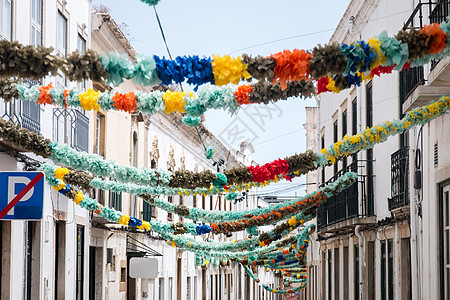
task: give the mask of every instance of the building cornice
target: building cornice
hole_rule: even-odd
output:
[[[358,34],[362,29],[369,21],[370,17],[377,7],[381,0],[352,0],[348,6],[330,39],[330,43],[334,42],[341,43],[350,43],[360,38]],[[353,29],[352,31],[349,24],[349,20],[353,16],[354,18],[353,25]]]

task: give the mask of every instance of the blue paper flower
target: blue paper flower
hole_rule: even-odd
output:
[[[205,224],[206,225],[202,225],[198,224],[196,228],[197,235],[200,235],[210,233],[212,230],[210,226]]]
[[[142,226],[140,225],[142,225],[142,221],[141,220],[134,217],[130,217],[129,223],[128,225],[132,227]]]

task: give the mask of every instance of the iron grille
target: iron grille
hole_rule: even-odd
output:
[[[400,101],[402,106],[406,99],[413,90],[418,86],[424,84],[424,70],[422,65],[418,67],[408,68],[401,71],[400,74]]]
[[[318,206],[317,213],[317,223],[319,229],[328,225],[354,218],[369,216],[371,216],[366,204],[368,196],[365,188],[367,175],[358,174],[358,180],[347,189],[327,199],[327,201]],[[355,161],[347,167],[338,172],[327,182],[324,185],[335,181],[344,174],[349,171],[359,173],[360,169],[365,169],[365,162],[361,161]]]
[[[54,108],[53,113],[53,126],[54,132],[53,139],[60,143],[65,143],[76,149],[76,150],[88,152],[89,142],[89,119],[81,112],[75,109],[68,109]]]
[[[389,210],[391,210],[405,206],[409,204],[409,182],[408,178],[409,172],[409,147],[402,147],[391,155],[391,198],[388,199]]]
[[[12,121],[14,124],[19,125],[23,128],[27,129],[36,133],[40,133],[40,105],[30,101],[22,101],[14,99],[10,102],[4,102],[2,118],[8,121]],[[24,83],[28,84],[30,86],[38,85],[41,83],[37,81],[32,81],[28,79],[24,79]]]

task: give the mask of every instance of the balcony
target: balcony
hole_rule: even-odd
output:
[[[327,201],[319,206],[317,212],[317,225],[319,233],[329,233],[343,231],[354,228],[357,225],[368,224],[372,224],[376,222],[376,218],[370,214],[369,203],[373,203],[374,195],[368,195],[367,190],[367,180],[373,180],[367,176],[363,174],[366,168],[366,161],[355,161],[346,168],[336,173],[326,184],[333,182],[345,173],[350,171],[358,173],[358,180],[348,188],[334,196],[330,197]]]
[[[10,102],[3,102],[0,108],[0,112],[1,118],[8,121],[12,121],[14,124],[19,125],[23,128],[27,129],[36,133],[40,133],[40,105],[32,102],[26,101],[14,100]],[[31,86],[41,84],[39,82],[28,80],[23,81]]]
[[[409,147],[402,147],[391,155],[391,198],[388,199],[389,210],[394,213],[402,211],[410,211],[406,208],[409,206],[409,172]]]
[[[76,149],[76,150],[88,152],[89,142],[89,118],[85,116],[82,112],[76,109],[67,109],[53,108],[53,127],[54,131],[53,135],[55,140],[60,143],[65,143]]]
[[[411,68],[411,70],[405,70],[400,73],[400,97],[402,114],[413,109],[427,104],[431,101],[439,98],[444,94],[450,94],[450,87],[448,84],[448,79],[450,75],[450,68],[447,67],[450,63],[449,57],[441,60],[433,60],[429,66],[424,68],[430,70],[428,76],[424,76],[423,67]],[[450,8],[449,1],[429,1],[419,1],[419,2],[411,15],[405,23],[403,29],[413,27],[417,29],[422,27],[427,24],[434,23],[442,23],[449,15]]]

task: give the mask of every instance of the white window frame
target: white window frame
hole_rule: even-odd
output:
[[[13,0],[0,0],[0,12],[1,16],[0,31],[0,39],[2,40],[6,40],[11,41],[12,39],[13,25]],[[10,10],[8,14],[5,10],[7,2],[9,4]],[[8,25],[6,15],[7,17],[9,13],[9,26],[10,27],[5,29]]]
[[[69,18],[62,11],[58,9],[57,11],[56,34],[57,38],[56,41],[56,48],[57,54],[61,56],[62,57],[66,57],[68,49],[68,40],[69,42],[68,33]],[[58,74],[56,77],[56,87],[58,88],[65,89],[67,86],[67,82],[66,78],[62,72],[58,70]],[[63,40],[64,45],[60,45],[60,35],[64,33],[64,28],[62,28],[62,32],[60,32],[60,22],[61,18],[66,21],[65,22],[65,34],[64,41]]]
[[[31,0],[31,30],[30,32],[31,36],[30,40],[30,44],[36,47],[42,44],[42,35],[43,13],[43,1],[41,0]],[[36,4],[36,9],[34,9]],[[37,16],[38,20],[35,18]]]
[[[81,35],[83,34],[78,33],[77,38],[77,48],[79,55],[84,54],[87,48],[87,44],[86,39]],[[85,80],[81,82],[77,82],[77,89],[81,91],[85,91],[86,87],[86,82]]]

